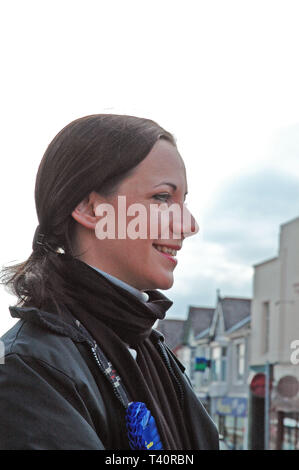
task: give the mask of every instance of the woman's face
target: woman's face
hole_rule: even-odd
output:
[[[116,194],[107,198],[100,197],[95,203],[96,208],[95,213],[101,214],[98,204],[108,204],[114,208],[115,216],[115,238],[99,239],[99,224],[95,230],[96,238],[93,260],[90,259],[86,262],[103,270],[140,290],[153,289],[169,289],[173,284],[173,273],[177,263],[174,253],[163,253],[166,247],[176,251],[181,249],[184,238],[196,232],[198,228],[194,218],[190,216],[192,221],[191,234],[189,226],[183,225],[184,219],[180,222],[172,217],[166,217],[166,228],[164,220],[164,229],[154,216],[151,206],[156,208],[169,207],[176,203],[181,215],[187,212],[184,202],[187,191],[186,173],[183,161],[176,148],[169,142],[163,139],[159,139],[145,159],[135,168],[134,172],[121,183]],[[122,227],[119,233],[119,225],[124,223],[118,211],[119,196],[122,196],[122,204],[127,210],[134,204],[138,203],[144,210],[137,212],[133,211],[130,216],[126,216],[126,227]],[[124,238],[124,230],[138,214],[140,224],[134,226],[140,234],[141,224],[145,230],[141,238],[133,239],[128,232],[133,233],[128,230]],[[99,216],[98,222],[105,220]]]

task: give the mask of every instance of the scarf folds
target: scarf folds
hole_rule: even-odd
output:
[[[60,274],[62,283],[68,294],[65,301],[65,306],[84,326],[89,332],[114,366],[122,380],[131,400],[144,402],[154,416],[164,449],[169,450],[187,450],[192,449],[191,444],[192,436],[189,435],[175,384],[165,363],[159,352],[151,334],[154,323],[159,319],[163,319],[172,302],[160,292],[155,290],[145,291],[149,296],[148,302],[144,303],[133,294],[113,283],[87,264],[77,259],[66,257],[63,270]],[[127,348],[128,345],[136,349],[138,359],[134,360]]]

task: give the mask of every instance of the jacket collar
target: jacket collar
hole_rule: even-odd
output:
[[[76,342],[85,342],[94,343],[94,341],[80,322],[70,313],[66,307],[63,308],[62,315],[58,315],[53,313],[38,309],[37,307],[24,307],[10,306],[9,308],[11,316],[14,318],[19,318],[39,325],[57,334],[69,337]],[[153,329],[151,335],[154,342],[163,341],[164,343],[164,335],[158,331]]]
[[[86,335],[82,333],[79,322],[76,319],[65,307],[63,310],[63,315],[59,315],[49,312],[41,310],[35,307],[24,307],[10,306],[9,308],[11,316],[15,318],[19,318],[39,325],[57,334],[70,337],[72,339],[77,342],[87,341]]]

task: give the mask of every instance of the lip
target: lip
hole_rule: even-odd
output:
[[[153,244],[153,246],[154,248],[157,253],[163,256],[173,263],[176,266],[178,262],[176,258],[173,257],[169,254],[164,253],[157,250],[154,246]],[[168,245],[161,245],[159,246],[163,246],[167,247],[166,246],[170,248],[177,249],[174,247],[172,247]],[[180,246],[179,249],[181,248]]]
[[[160,246],[164,246],[168,248],[173,249],[177,251],[179,251],[182,247],[182,245],[171,245],[163,244],[153,243],[153,245]]]

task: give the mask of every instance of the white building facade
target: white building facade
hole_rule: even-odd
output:
[[[269,447],[273,449],[299,449],[299,365],[295,364],[296,358],[296,349],[299,350],[299,217],[287,223],[281,225],[278,256],[254,266],[254,277],[252,311],[252,343],[250,361],[252,375],[264,372],[267,363],[273,379],[270,393],[269,430],[270,436]],[[254,427],[251,434],[255,434]],[[299,351],[297,356],[299,360]]]

